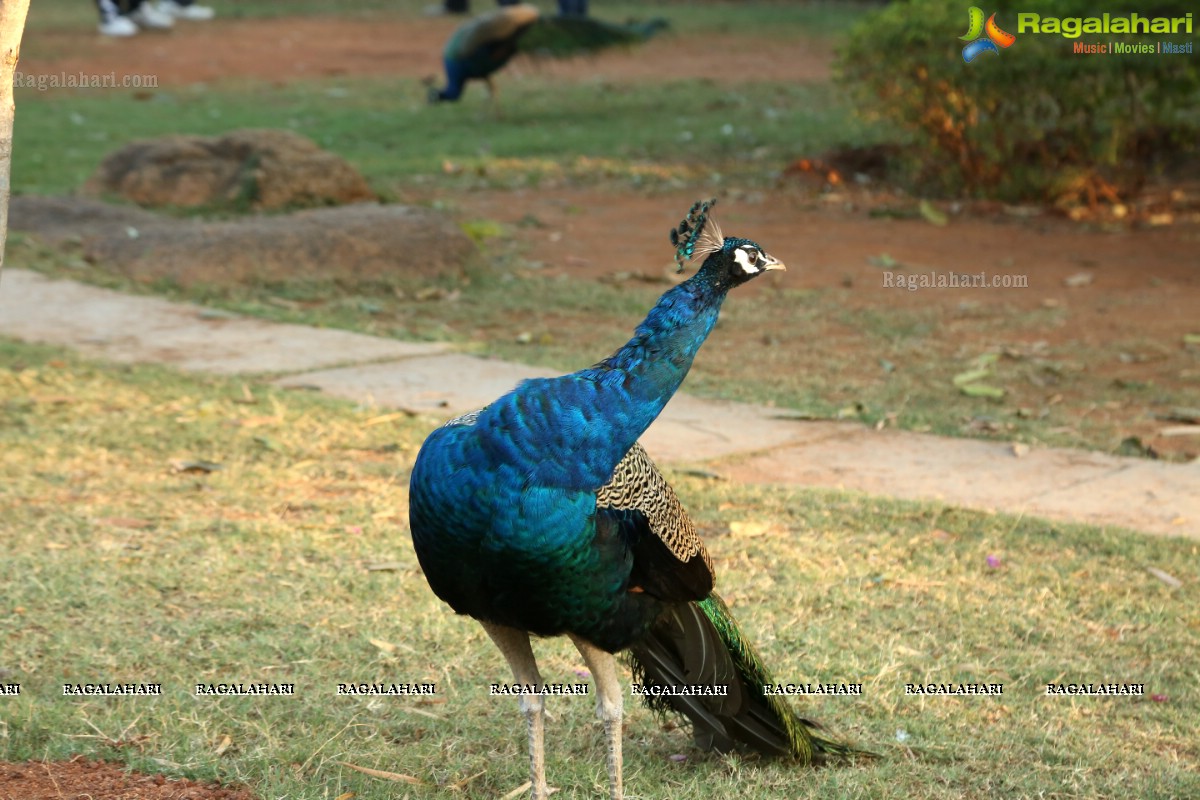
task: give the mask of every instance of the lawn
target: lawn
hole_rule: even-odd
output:
[[[439,421],[272,387],[256,380],[185,376],[164,367],[104,365],[60,350],[0,340],[0,684],[20,682],[21,696],[0,696],[0,760],[108,758],[148,772],[246,783],[264,799],[501,798],[527,780],[523,722],[512,699],[489,697],[487,685],[508,679],[506,664],[475,622],[457,617],[429,592],[407,537],[407,476],[421,440]],[[862,683],[863,695],[804,699],[802,713],[883,758],[824,769],[697,752],[681,724],[627,702],[626,788],[639,798],[1172,798],[1200,796],[1195,720],[1200,718],[1196,542],[826,491],[745,486],[669,473],[713,554],[721,593],[782,683]],[[14,186],[20,194],[74,191],[108,151],[134,137],[288,126],[349,159],[385,198],[423,202],[455,212],[483,249],[465,276],[430,287],[402,280],[375,295],[320,286],[134,286],[89,263],[16,235],[6,264],[268,316],[409,339],[449,341],[464,350],[568,369],[591,362],[621,342],[664,286],[630,277],[608,283],[542,276],[520,235],[541,223],[511,228],[461,212],[474,193],[553,183],[643,194],[717,190],[744,197],[779,185],[781,166],[798,153],[876,141],[884,134],[860,125],[829,82],[670,80],[559,85],[535,73],[506,85],[504,122],[493,124],[480,97],[430,117],[417,76],[329,77],[273,84],[244,80],[135,93],[19,92]],[[1071,321],[1064,306],[934,309],[842,305],[843,293],[776,287],[729,309],[687,388],[801,411],[957,434],[1003,407],[956,391],[953,382],[997,342],[1011,347],[988,368],[1009,388],[1002,436],[1113,450],[1120,425],[1073,419],[1071,392],[1100,410],[1141,391],[1160,408],[1193,404],[1197,350],[1163,344],[1153,358],[1175,382],[1119,386],[1078,366],[1116,357],[1111,341],[1055,341],[1051,352],[1015,346]],[[727,35],[736,45],[835,37],[863,12],[853,4],[661,4],[682,37]],[[548,778],[567,797],[605,797],[602,738],[588,699],[550,701]],[[332,13],[329,3],[214,2],[223,17],[268,18]],[[91,8],[63,0],[39,0],[30,19],[31,33],[91,24]],[[64,697],[63,683],[161,682],[162,696],[125,699]],[[434,697],[371,699],[337,696],[338,682],[436,683]],[[568,643],[544,640],[535,645],[547,681],[577,682],[583,665]],[[196,683],[294,683],[294,697],[197,698]],[[1113,698],[1046,696],[1047,683],[1144,683],[1144,695]],[[906,683],[1003,683],[1002,697],[906,696]],[[423,1],[337,6],[355,20],[414,19]],[[370,776],[354,766],[408,776],[401,783]],[[1047,390],[1069,398],[1041,409]],[[629,3],[605,13],[645,13]]]
[[[406,480],[416,449],[434,422],[231,379],[189,377],[156,367],[109,367],[48,348],[0,344],[0,540],[4,540],[1,679],[22,683],[22,695],[0,700],[0,759],[89,757],[117,758],[139,769],[250,783],[263,798],[395,797],[395,784],[353,771],[346,763],[411,776],[425,786],[402,786],[412,797],[496,797],[525,781],[523,724],[513,702],[488,696],[487,684],[507,679],[506,666],[477,625],[442,606],[424,583],[406,532]],[[627,785],[639,797],[1183,797],[1200,789],[1192,721],[1197,717],[1197,610],[1189,588],[1171,588],[1149,568],[1193,582],[1196,543],[830,492],[741,487],[670,474],[709,543],[723,594],[782,682],[862,682],[863,696],[805,700],[803,711],[884,759],[815,771],[741,757],[712,757],[694,750],[685,731],[628,702]],[[601,738],[589,701],[553,701],[549,737],[549,778],[569,796],[601,796],[604,778]],[[339,682],[436,682],[434,698],[367,699],[335,696]],[[161,682],[162,697],[117,699],[63,697],[63,682]],[[293,697],[212,699],[193,695],[196,682],[295,683]],[[1002,682],[1002,698],[906,697],[905,683]],[[1144,682],[1142,697],[1047,697],[1048,682]],[[548,681],[575,682],[583,666],[569,644],[545,640],[537,645]]]

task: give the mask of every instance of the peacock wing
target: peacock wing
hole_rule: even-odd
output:
[[[539,13],[536,7],[525,3],[500,8],[481,15],[467,22],[455,31],[445,48],[445,56],[452,60],[460,60],[470,58],[482,48],[492,43],[508,39],[516,34],[522,29],[533,25],[539,19]]]
[[[711,592],[714,581],[712,563],[692,521],[672,488],[640,445],[636,442],[617,465],[609,482],[596,491],[598,517],[618,525],[633,556],[633,567],[630,579],[631,588],[644,591],[662,599],[687,601],[702,599]]]

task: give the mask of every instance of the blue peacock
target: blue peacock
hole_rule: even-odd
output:
[[[618,45],[629,45],[646,40],[668,25],[665,20],[656,19],[640,23],[617,24],[577,15],[542,16],[536,7],[524,3],[502,7],[469,20],[457,29],[445,45],[443,58],[448,84],[443,89],[429,88],[430,102],[455,101],[460,98],[467,82],[473,80],[484,80],[494,102],[497,91],[492,75],[503,67],[519,52],[535,55],[561,58],[591,52]]]
[[[410,525],[415,550],[431,589],[457,612],[476,618],[505,657],[518,684],[543,686],[529,636],[569,636],[592,674],[608,745],[607,763],[611,798],[622,798],[622,695],[614,653],[628,650],[635,678],[648,688],[653,709],[678,711],[690,718],[697,745],[724,752],[740,747],[809,763],[824,756],[857,752],[822,734],[777,696],[763,696],[773,679],[714,589],[714,567],[677,495],[637,441],[680,386],[731,288],[785,266],[752,240],[723,236],[712,217],[710,201],[695,204],[671,236],[680,270],[687,259],[703,259],[698,273],[663,294],[627,344],[594,366],[557,378],[528,380],[484,408],[451,421],[428,436],[416,459],[410,481]],[[549,793],[544,772],[544,707],[541,695],[522,695],[518,702],[528,726],[533,797],[540,800]],[[689,686],[727,686],[727,696],[667,693]]]

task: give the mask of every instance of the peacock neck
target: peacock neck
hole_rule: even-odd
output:
[[[686,375],[694,357],[714,327],[726,292],[716,290],[700,274],[665,293],[636,330],[634,336],[622,347],[594,368],[625,373],[642,379],[632,382],[635,388],[640,386],[653,394],[665,393],[664,402],[673,394]]]
[[[698,351],[712,331],[728,289],[701,272],[663,295],[626,344],[587,372],[598,381],[612,385],[618,390],[606,410],[628,422],[620,427],[629,447],[656,418],[683,382]]]
[[[626,345],[595,366],[569,375],[526,382],[485,409],[467,436],[477,437],[482,458],[493,458],[516,469],[532,485],[592,491],[607,482],[621,459],[663,410],[686,376],[696,354],[715,324],[727,289],[701,272],[663,295]]]

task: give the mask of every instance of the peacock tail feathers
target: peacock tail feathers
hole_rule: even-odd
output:
[[[630,46],[647,40],[669,26],[665,19],[656,19],[645,22],[632,22],[624,24],[608,22],[590,17],[574,16],[543,16],[537,25],[530,29],[520,43],[521,52],[537,57],[567,58],[616,46]]]
[[[716,198],[705,201],[697,201],[690,209],[677,228],[673,228],[670,233],[670,241],[676,248],[675,260],[678,266],[677,272],[682,272],[686,261],[697,258],[702,259],[714,252],[721,250],[724,244],[724,238],[719,227],[709,213],[710,209],[716,204]]]
[[[790,756],[807,765],[826,756],[847,756],[861,753],[848,745],[824,736],[817,725],[798,716],[783,696],[764,695],[764,688],[776,682],[720,597],[712,592],[705,599],[670,609],[643,640],[630,648],[634,680],[649,688],[644,696],[648,706],[658,712],[675,711],[691,719],[697,746],[724,752],[742,746],[770,756]],[[674,695],[666,686],[728,686],[726,696]]]
[[[806,764],[823,755],[851,755],[863,753],[841,742],[828,738],[821,733],[818,725],[797,715],[783,695],[763,695],[764,687],[774,685],[776,681],[747,638],[724,602],[715,592],[697,604],[720,634],[723,641],[732,655],[740,675],[766,702],[777,719],[781,720],[786,731],[792,755]]]

